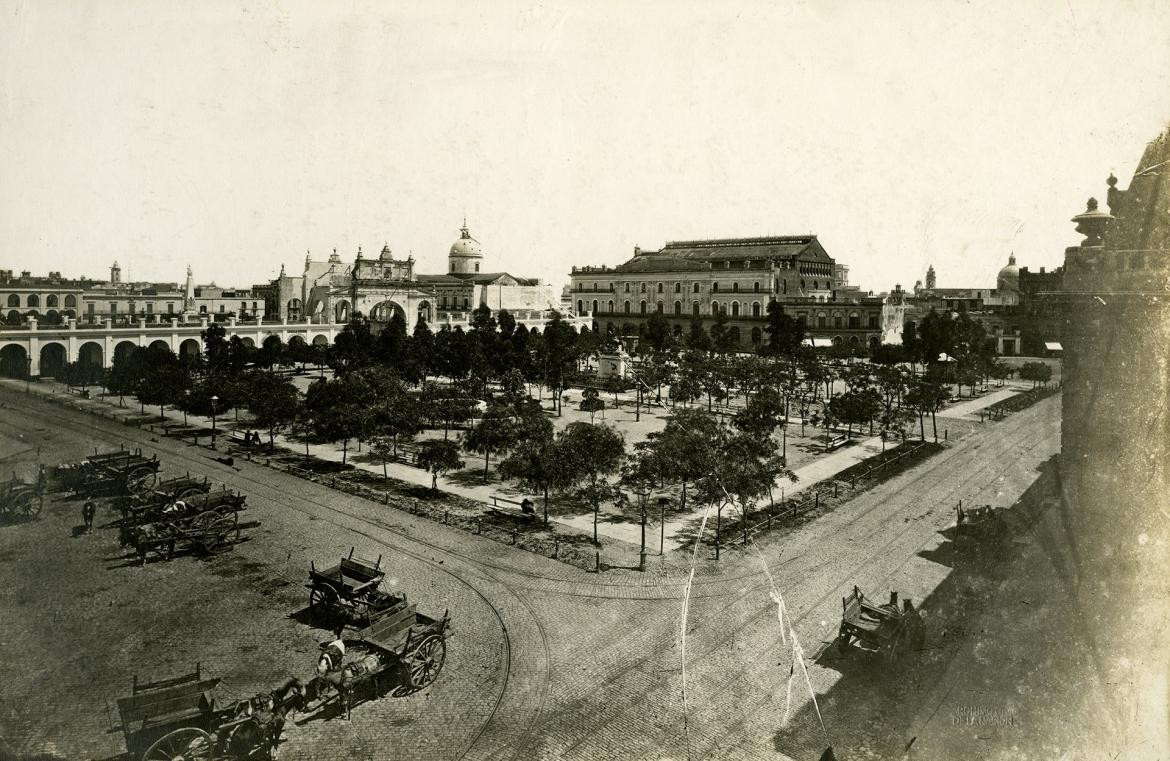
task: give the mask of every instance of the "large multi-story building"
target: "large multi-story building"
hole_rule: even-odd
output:
[[[611,335],[629,336],[643,333],[650,316],[658,312],[671,322],[674,334],[682,334],[694,316],[709,324],[721,311],[727,318],[730,332],[744,350],[763,342],[768,303],[777,300],[788,314],[805,321],[810,335],[829,344],[859,348],[880,343],[883,297],[861,293],[847,284],[848,268],[833,261],[814,235],[668,242],[660,250],[644,250],[635,246],[633,258],[617,266],[576,266],[571,270],[571,293],[577,316],[591,316],[595,328]]]
[[[214,284],[195,285],[190,267],[184,287],[174,283],[127,282],[123,280],[121,267],[114,261],[108,281],[62,278],[59,272],[51,272],[45,277],[38,277],[25,270],[17,276],[11,270],[0,270],[0,304],[3,308],[4,323],[17,326],[31,317],[41,323],[56,324],[72,318],[81,323],[98,324],[107,321],[120,325],[143,317],[149,324],[183,316],[203,315],[218,319],[236,318],[248,320],[263,319],[264,303],[262,296],[249,290],[220,287]]]
[[[1056,605],[1076,607],[1075,619],[1085,625],[1074,645],[1088,648],[1078,663],[1098,665],[1089,678],[1107,687],[1111,703],[1126,710],[1101,717],[1101,725],[1116,733],[1108,750],[1133,759],[1170,746],[1166,714],[1167,676],[1170,671],[1170,649],[1164,634],[1170,621],[1170,598],[1165,581],[1170,560],[1170,342],[1170,128],[1147,146],[1127,190],[1117,189],[1117,178],[1110,176],[1106,212],[1091,198],[1086,210],[1072,219],[1085,240],[1065,251],[1061,468],[1062,499],[1055,509],[1061,542],[1045,544],[1061,573],[1066,594]]]
[[[416,274],[414,256],[396,259],[387,243],[376,258],[366,257],[359,246],[353,263],[345,263],[335,249],[327,260],[314,260],[307,253],[301,275],[288,275],[283,266],[279,277],[266,286],[256,286],[254,290],[262,290],[270,312],[292,321],[304,319],[323,322],[346,322],[355,314],[363,314],[377,324],[388,322],[394,314],[400,314],[411,327],[421,318],[435,326],[468,324],[473,310],[484,304],[495,311],[507,310],[521,322],[542,323],[559,304],[551,287],[534,278],[517,277],[505,272],[483,271],[484,257],[482,247],[464,222],[460,235],[448,250],[448,271],[443,274]]]

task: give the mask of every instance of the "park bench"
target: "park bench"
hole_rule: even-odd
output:
[[[251,445],[246,440],[246,432],[237,430],[232,430],[229,435],[229,443],[241,447],[246,447]]]
[[[832,451],[849,443],[850,439],[848,435],[842,434],[829,440],[826,444],[825,451]]]
[[[492,506],[488,507],[488,512],[496,516],[510,519],[514,521],[527,521],[534,520],[537,516],[534,505],[531,500],[518,501],[493,495],[492,500]],[[524,509],[526,503],[529,510]]]

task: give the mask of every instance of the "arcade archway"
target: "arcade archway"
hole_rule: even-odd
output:
[[[0,375],[13,378],[26,378],[29,368],[29,362],[28,355],[23,346],[16,344],[9,344],[0,349]]]
[[[60,377],[67,362],[67,358],[65,346],[56,342],[43,344],[40,351],[40,376]]]

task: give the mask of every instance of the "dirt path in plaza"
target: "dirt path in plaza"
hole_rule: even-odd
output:
[[[683,758],[677,618],[683,580],[630,573],[589,574],[250,463],[228,468],[211,459],[212,453],[4,390],[0,437],[28,450],[6,462],[29,464],[39,445],[43,461],[64,461],[123,442],[158,452],[168,474],[204,473],[248,494],[248,517],[264,522],[254,539],[211,561],[183,558],[139,568],[116,568],[117,543],[110,530],[73,540],[77,503],[51,504],[38,523],[0,527],[0,571],[13,594],[0,603],[0,640],[13,661],[31,666],[0,685],[0,731],[26,751],[47,750],[72,758],[112,756],[121,747],[101,702],[126,693],[132,672],[157,677],[188,670],[196,659],[241,694],[308,671],[322,633],[289,616],[306,607],[305,576],[309,558],[323,564],[355,544],[362,554],[386,554],[393,582],[432,614],[450,606],[454,629],[447,666],[432,688],[409,698],[375,700],[355,710],[353,721],[313,721],[286,729],[285,758],[365,758]],[[838,748],[891,750],[903,738],[899,712],[885,727],[872,718],[888,689],[859,654],[837,661],[819,650],[837,629],[840,594],[856,583],[879,598],[892,588],[945,610],[940,594],[955,563],[939,553],[958,498],[1011,505],[1036,477],[1036,467],[1059,445],[1058,398],[983,428],[923,465],[782,536],[761,541],[759,548],[784,595]],[[692,603],[688,652],[692,757],[815,757],[824,741],[799,687],[788,728],[780,730],[789,664],[758,557],[750,550],[726,554],[721,568],[705,562]],[[947,662],[955,650],[939,625],[931,632],[930,669]],[[894,690],[910,718],[918,697]]]

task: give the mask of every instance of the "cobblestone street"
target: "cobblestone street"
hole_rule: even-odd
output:
[[[958,501],[1012,506],[1036,479],[1037,469],[1058,448],[1058,398],[967,434],[941,454],[803,525],[740,549],[726,548],[720,564],[701,558],[691,602],[687,642],[688,742],[681,703],[679,620],[685,577],[616,570],[596,575],[241,460],[226,467],[211,452],[33,397],[7,386],[0,390],[3,467],[29,477],[37,461],[56,464],[123,444],[159,455],[165,474],[199,473],[248,495],[246,518],[263,524],[232,551],[207,559],[183,557],[136,567],[119,547],[109,507],[100,507],[94,534],[73,536],[81,521],[79,501],[50,501],[38,521],[0,526],[0,571],[7,591],[0,606],[0,640],[11,668],[0,686],[0,733],[20,758],[40,753],[67,759],[114,758],[123,750],[113,699],[129,694],[132,674],[155,679],[190,671],[197,661],[210,676],[223,677],[230,694],[244,696],[293,676],[308,678],[325,631],[305,624],[307,564],[331,565],[352,546],[363,556],[383,555],[388,587],[404,591],[432,616],[450,608],[452,629],[446,666],[431,687],[408,697],[375,699],[356,706],[351,719],[300,714],[284,729],[283,758],[348,759],[639,758],[810,758],[827,744],[801,683],[794,684],[784,726],[792,643],[782,642],[768,575],[782,593],[831,737],[838,748],[868,749],[882,757],[905,744],[905,730],[927,694],[914,686],[942,672],[963,641],[954,605],[956,564],[944,535]],[[840,620],[839,597],[855,584],[880,597],[890,588],[927,605],[929,642],[915,679],[891,686],[873,673],[860,653],[841,658],[821,652]],[[983,584],[977,574],[963,577],[967,586]]]

